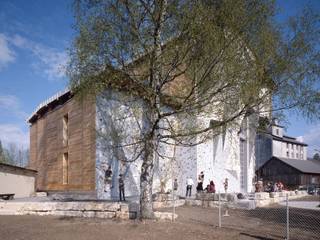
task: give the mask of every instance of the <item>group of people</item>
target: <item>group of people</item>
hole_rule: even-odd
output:
[[[281,181],[277,181],[273,183],[274,182],[268,182],[268,183],[264,185],[263,180],[261,179],[255,183],[255,192],[280,192],[284,190],[284,186],[282,182]]]
[[[284,186],[282,182],[280,181],[276,181],[278,182],[269,182],[265,185],[264,190],[266,192],[282,192],[284,190]]]
[[[186,182],[186,197],[191,197],[192,187],[194,184],[193,178],[189,177]],[[203,189],[204,175],[203,170],[198,176],[198,183],[196,188],[197,192],[201,192],[205,189]],[[211,187],[209,187],[210,190],[215,191],[215,187],[213,181],[210,182],[212,182]],[[208,189],[208,187],[206,188]]]
[[[201,192],[205,191],[208,193],[216,193],[215,184],[212,179],[209,184],[208,184],[204,190],[203,186],[204,178],[204,174],[202,170],[198,176],[198,183],[196,189],[198,193]],[[105,172],[105,177],[104,179],[105,183],[105,187],[104,191],[106,192],[109,190],[113,188],[112,181],[112,177],[113,179],[111,167],[112,166],[108,166],[107,170]],[[119,174],[118,182],[119,188],[119,197],[120,201],[125,201],[125,186],[122,174]],[[190,176],[187,180],[186,185],[186,197],[191,197],[192,187],[194,184],[193,180]],[[177,192],[178,186],[178,184],[177,179],[174,179],[173,186],[173,190]],[[227,191],[228,185],[228,178],[226,178],[224,184],[225,191]]]
[[[207,185],[206,188],[203,188],[204,177],[204,173],[202,170],[198,176],[198,183],[196,189],[198,193],[204,191],[208,193],[216,193],[215,184],[213,180],[210,180],[210,184]],[[190,177],[188,177],[186,183],[186,197],[191,197],[192,187],[194,184],[193,179]],[[228,179],[227,177],[223,183],[225,191],[226,192],[227,192],[228,186]]]

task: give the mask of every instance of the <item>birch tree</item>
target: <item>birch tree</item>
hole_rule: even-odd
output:
[[[319,116],[319,92],[317,86],[319,74],[319,48],[317,44],[319,37],[319,16],[307,9],[283,27],[274,20],[275,8],[273,1],[252,0],[248,1],[238,0],[138,0],[134,1],[120,0],[78,0],[74,2],[76,36],[70,51],[71,60],[68,68],[71,89],[78,96],[96,95],[108,88],[125,93],[143,100],[143,115],[144,119],[141,137],[135,140],[141,147],[142,166],[140,180],[140,212],[142,218],[153,218],[152,189],[155,155],[159,153],[159,144],[172,144],[172,141],[183,146],[190,146],[200,143],[246,116],[291,108],[301,111],[310,118]],[[215,117],[211,124],[203,124],[196,120],[187,124],[174,124],[174,119],[197,119],[208,114]]]

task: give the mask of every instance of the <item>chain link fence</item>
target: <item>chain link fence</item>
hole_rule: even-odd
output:
[[[267,239],[293,239],[300,240],[320,239],[320,196],[306,197],[299,199],[290,200],[290,193],[285,193],[283,199],[276,203],[266,205],[262,207],[250,206],[250,200],[243,200],[242,205],[237,205],[241,200],[236,204],[225,195],[227,194],[218,194],[218,199],[217,203],[218,213],[217,215],[218,221],[217,227],[236,229],[250,233],[261,233]],[[203,200],[204,205],[205,207],[205,200]]]

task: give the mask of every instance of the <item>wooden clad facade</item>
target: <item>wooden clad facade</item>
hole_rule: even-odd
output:
[[[47,108],[38,114],[37,118],[32,119],[30,129],[30,156],[29,167],[38,171],[38,175],[36,181],[36,191],[59,191],[63,190],[90,191],[95,191],[95,141],[96,137],[95,130],[95,104],[94,100],[85,100],[81,102],[72,97],[48,106]]]
[[[304,172],[294,167],[287,164],[275,157],[273,157],[263,165],[259,169],[257,172],[258,178],[262,178],[266,182],[270,181],[274,182],[281,181],[286,187],[290,188],[295,189],[302,185],[320,185],[320,172]],[[308,164],[308,160],[295,160],[298,161],[302,161],[303,164]],[[315,171],[318,169],[314,169]],[[320,162],[319,165],[320,167]]]

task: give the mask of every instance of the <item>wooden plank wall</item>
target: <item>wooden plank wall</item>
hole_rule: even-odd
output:
[[[78,190],[91,191],[95,190],[95,104],[94,100],[88,100],[80,102],[73,98],[67,102],[48,112],[34,123],[30,126],[30,157],[29,168],[37,170],[38,174],[36,181],[36,189],[39,191],[47,191],[54,190],[58,191],[65,190]],[[68,184],[63,184],[63,172],[62,168],[63,156],[64,152],[68,152],[69,165],[68,168],[69,179]],[[68,113],[68,145],[63,147],[63,117]]]

